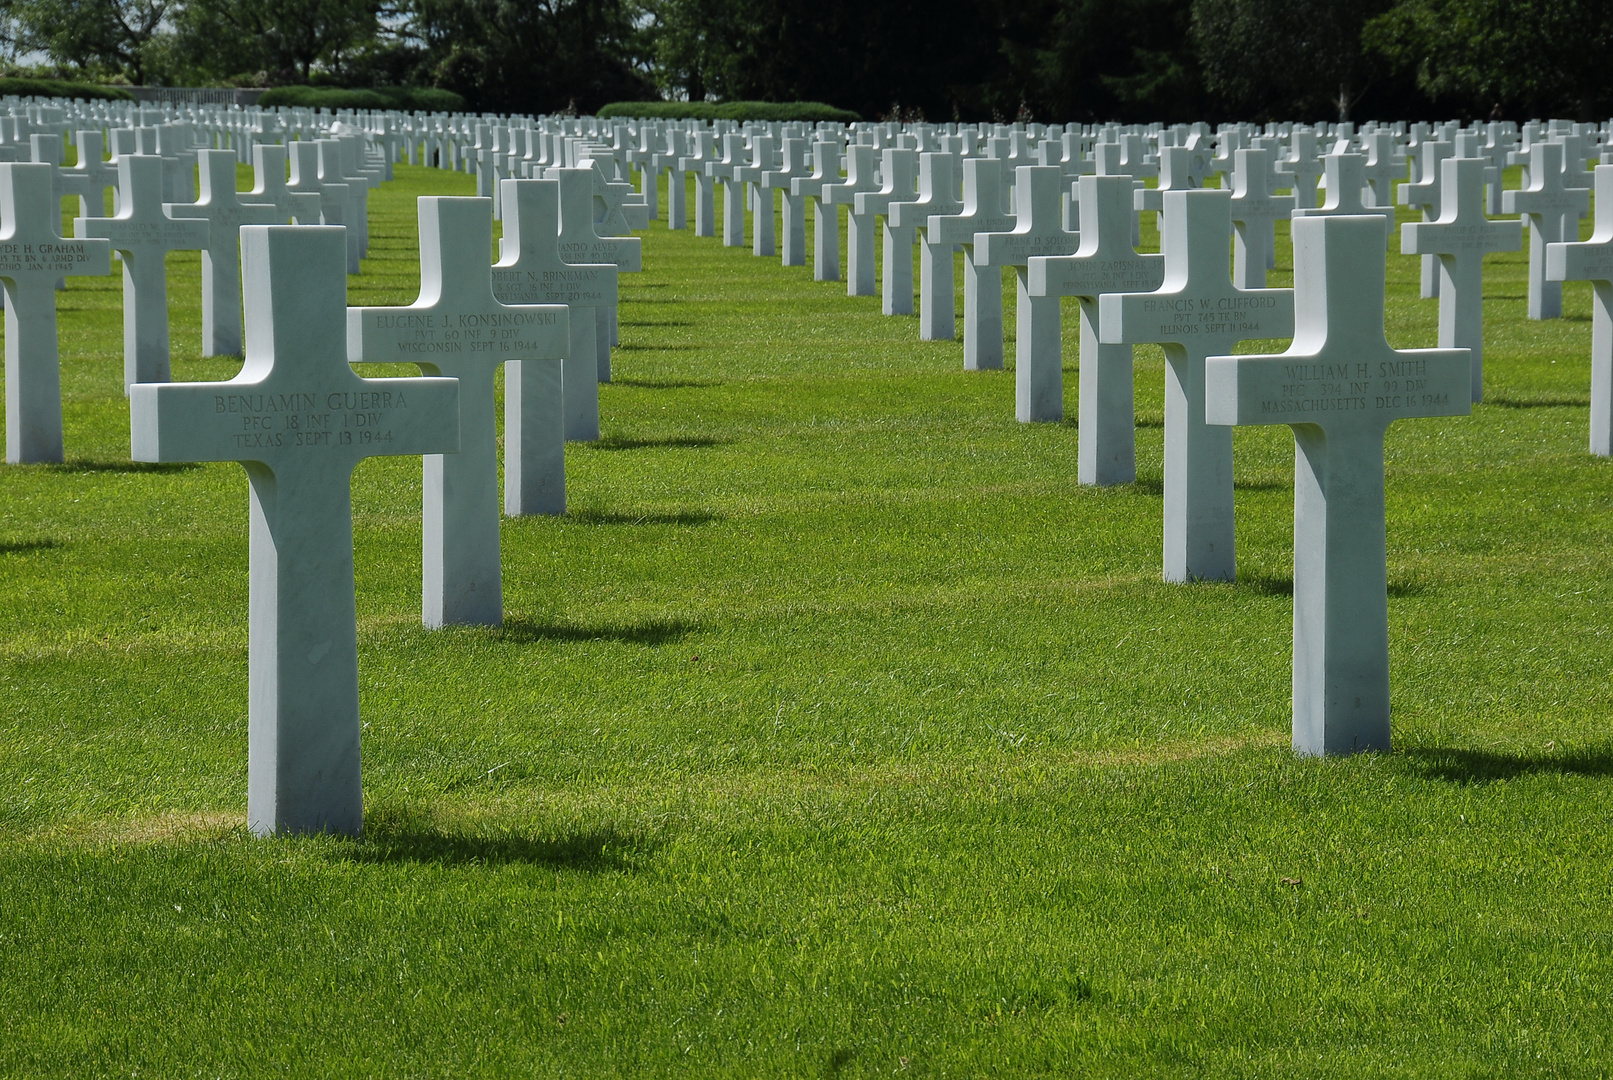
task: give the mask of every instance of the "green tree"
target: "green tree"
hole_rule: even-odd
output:
[[[169,0],[16,0],[12,7],[24,46],[48,53],[53,60],[87,72],[98,69],[129,78],[137,86],[145,82],[152,47],[163,30],[170,7]]]
[[[1536,115],[1567,111],[1588,120],[1613,103],[1613,78],[1607,61],[1613,44],[1613,5],[1604,0],[1405,0],[1369,24],[1365,36],[1370,47],[1404,69],[1415,70],[1418,85],[1436,101],[1456,103],[1482,115],[1495,105]]]
[[[181,61],[204,78],[222,79],[248,72],[265,72],[271,82],[309,82],[317,68],[340,74],[344,60],[374,41],[378,32],[378,0],[185,0],[174,18]]]
[[[1314,116],[1325,111],[1344,121],[1378,74],[1363,45],[1363,26],[1389,6],[1386,0],[1193,0],[1191,27],[1206,87],[1221,104],[1242,115],[1263,118]]]

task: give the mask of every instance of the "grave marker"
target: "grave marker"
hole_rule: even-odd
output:
[[[1485,160],[1478,158],[1445,158],[1440,164],[1442,191],[1440,196],[1441,214],[1436,222],[1407,223],[1402,226],[1402,253],[1437,257],[1439,264],[1439,344],[1440,348],[1466,348],[1472,356],[1471,401],[1483,400],[1483,257],[1487,252],[1519,250],[1522,240],[1522,224],[1518,221],[1489,221],[1483,212]]]
[[[425,374],[459,379],[459,452],[451,455],[433,454],[424,458],[424,527],[423,624],[500,625],[503,620],[499,534],[498,466],[495,415],[495,377],[506,361],[558,360],[564,355],[568,338],[568,314],[564,306],[506,305],[494,298],[490,263],[492,199],[481,197],[419,197],[418,204],[421,281],[419,298],[407,307],[348,307],[348,360],[353,363],[417,363]]]
[[[822,282],[839,280],[840,275],[838,210],[825,202],[824,189],[839,182],[841,147],[837,141],[819,141],[813,145],[813,172],[808,176],[795,178],[791,182],[791,192],[798,197],[811,198],[814,210],[814,280]]]
[[[1207,425],[1204,416],[1204,358],[1248,339],[1292,337],[1294,330],[1294,292],[1283,289],[1244,290],[1232,285],[1228,272],[1227,237],[1231,230],[1230,191],[1208,189],[1167,194],[1160,242],[1165,261],[1163,282],[1155,293],[1106,295],[1100,300],[1100,334],[1104,341],[1116,345],[1162,344],[1167,358],[1164,484],[1164,579],[1169,582],[1235,579],[1232,440],[1230,431]]]
[[[846,177],[843,182],[825,185],[822,190],[822,201],[832,213],[839,214],[834,208],[842,203],[848,205],[847,226],[847,292],[849,296],[872,296],[875,290],[873,218],[857,212],[856,199],[860,193],[878,191],[875,175],[875,147],[855,144],[848,148]]]
[[[174,219],[206,219],[209,223],[208,239],[202,255],[202,355],[240,355],[242,343],[239,230],[245,224],[281,224],[279,210],[271,204],[240,203],[235,186],[237,160],[233,151],[202,149],[199,153],[200,198],[194,203],[164,205],[164,210]]]
[[[1544,270],[1547,245],[1564,241],[1563,229],[1566,215],[1584,216],[1589,207],[1590,189],[1564,187],[1563,148],[1560,144],[1536,142],[1529,152],[1528,184],[1523,190],[1509,190],[1502,193],[1503,211],[1508,214],[1518,213],[1528,218],[1530,227],[1527,316],[1536,320],[1562,317],[1561,283],[1548,279]]]
[[[883,216],[882,311],[884,315],[909,315],[913,313],[912,250],[917,229],[912,225],[892,226],[891,204],[916,198],[917,151],[907,149],[887,149],[882,151],[881,185],[878,191],[860,193],[855,196],[854,211],[872,221],[877,216]]]
[[[91,238],[66,240],[59,235],[60,205],[54,186],[54,164],[0,162],[0,280],[5,292],[6,460],[12,463],[62,462],[64,455],[55,287],[62,276],[103,275],[110,273],[110,249],[106,241]]]
[[[1231,219],[1234,225],[1234,259],[1233,284],[1240,289],[1265,289],[1267,268],[1274,263],[1275,224],[1278,219],[1287,220],[1296,206],[1296,195],[1276,195],[1270,189],[1272,175],[1268,151],[1263,149],[1236,150],[1231,203]],[[1314,182],[1310,188],[1314,196]]]
[[[1587,280],[1593,284],[1593,316],[1591,358],[1590,453],[1596,456],[1613,456],[1613,165],[1597,165],[1594,173],[1596,218],[1592,237],[1586,241],[1552,243],[1546,247],[1545,277],[1548,281]]]
[[[964,159],[963,210],[957,214],[931,215],[926,231],[926,241],[949,252],[952,245],[962,245],[964,261],[964,370],[998,370],[1004,367],[1000,269],[977,265],[973,243],[978,232],[1006,232],[1015,226],[1015,218],[1003,211],[1003,162],[989,158]]]
[[[919,156],[918,192],[916,201],[892,203],[889,211],[892,227],[915,228],[924,234],[921,242],[919,295],[920,313],[920,340],[951,340],[955,335],[954,245],[931,242],[928,225],[931,217],[953,215],[962,211],[964,205],[956,197],[957,155],[949,153],[924,153]]]
[[[566,355],[560,367],[533,361],[513,361],[506,375],[506,512],[511,515],[564,512],[563,463],[555,455],[563,451],[564,440],[596,441],[599,437],[597,311],[615,308],[618,298],[618,270],[614,264],[568,264],[561,259],[559,243],[560,185],[556,180],[504,180],[504,233],[500,243],[501,258],[493,267],[493,294],[505,304],[565,304],[572,309]],[[559,446],[549,444],[546,405],[552,393],[563,403],[558,419]],[[559,487],[548,482],[549,476],[558,478]],[[549,385],[553,376],[560,376],[552,390]]]
[[[1396,419],[1468,414],[1471,361],[1464,350],[1393,350],[1384,336],[1385,254],[1388,224],[1383,217],[1335,216],[1294,222],[1296,323],[1293,345],[1282,355],[1217,356],[1206,360],[1206,419],[1214,425],[1290,424],[1296,443],[1294,574],[1293,747],[1298,754],[1315,755],[1390,749],[1390,700],[1383,444],[1388,425]]]
[[[170,378],[170,349],[165,262],[167,253],[174,250],[200,250],[207,246],[211,225],[204,220],[170,218],[160,201],[164,185],[163,161],[156,156],[125,154],[118,160],[119,194],[117,213],[111,218],[76,218],[74,229],[76,237],[106,240],[120,255],[123,266],[124,390],[140,382],[167,382]]]
[[[241,373],[227,382],[138,384],[131,389],[131,433],[134,460],[159,462],[238,461],[245,466],[250,484],[249,827],[256,833],[358,833],[362,830],[355,595],[350,475],[359,461],[368,456],[456,452],[458,445],[458,385],[452,378],[361,379],[348,365],[345,344],[344,234],[328,227],[246,226],[242,231],[246,361]]]
[[[1016,278],[1016,418],[1022,422],[1055,421],[1063,419],[1063,400],[1059,297],[1033,296],[1028,289],[1028,264],[1030,257],[1065,255],[1077,251],[1079,236],[1063,229],[1063,172],[1056,166],[1020,166],[1016,168],[1016,223],[1013,231],[976,233],[974,245],[976,259],[982,267],[1013,267]]]
[[[1105,486],[1133,483],[1135,479],[1135,436],[1133,350],[1129,345],[1104,344],[1099,338],[1100,298],[1108,293],[1152,291],[1163,282],[1164,260],[1159,254],[1137,254],[1132,239],[1134,181],[1128,176],[1082,176],[1077,183],[1080,245],[1073,255],[1030,258],[1028,288],[1032,295],[1049,297],[1074,296],[1079,302],[1078,483]]]

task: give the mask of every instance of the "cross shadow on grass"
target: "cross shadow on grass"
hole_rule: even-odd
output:
[[[201,468],[201,462],[164,463],[125,461],[105,461],[89,459],[70,459],[64,462],[43,465],[45,471],[70,474],[87,473],[117,473],[132,474],[151,473],[160,474],[188,472]]]
[[[536,837],[503,830],[486,834],[448,829],[409,813],[389,813],[385,809],[367,812],[365,834],[361,839],[334,847],[335,857],[340,861],[377,864],[433,864],[443,866],[486,866],[527,865],[589,873],[629,870],[632,857],[653,849],[643,838],[630,836],[609,825],[555,836]]]
[[[491,631],[492,640],[514,644],[528,644],[545,641],[575,642],[608,641],[654,647],[675,642],[702,629],[696,622],[678,619],[650,619],[632,622],[587,624],[525,616],[507,616],[501,628]]]
[[[563,519],[567,522],[588,525],[648,525],[703,526],[719,520],[719,515],[708,511],[643,512],[624,512],[593,509],[569,510]]]
[[[1570,395],[1542,395],[1529,398],[1500,396],[1487,397],[1483,403],[1505,408],[1518,409],[1562,407],[1589,407],[1589,398]]]
[[[1516,753],[1451,747],[1415,748],[1403,752],[1415,772],[1428,779],[1461,784],[1486,784],[1534,775],[1613,777],[1613,744],[1562,752],[1526,752]]]
[[[602,451],[618,451],[657,448],[708,448],[728,444],[731,440],[717,437],[699,436],[636,437],[613,435],[583,445]]]
[[[723,386],[722,381],[718,380],[613,378],[611,385],[635,388],[656,389],[712,388]],[[662,347],[656,346],[637,346],[644,349],[656,349]]]
[[[1293,574],[1281,574],[1264,571],[1252,571],[1239,569],[1236,587],[1263,595],[1292,597],[1294,590]],[[1404,598],[1417,596],[1429,591],[1432,586],[1426,579],[1416,574],[1396,574],[1390,578],[1387,584],[1387,595],[1391,598]]]
[[[11,554],[20,554],[38,551],[51,550],[66,547],[65,542],[50,538],[41,538],[32,540],[0,541],[0,555]]]

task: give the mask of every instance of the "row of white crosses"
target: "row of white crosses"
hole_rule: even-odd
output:
[[[1137,190],[1137,177],[1149,171],[1135,139],[1097,147],[1095,172],[1074,185],[1081,228],[1067,231],[1059,220],[1060,166],[1016,166],[1014,213],[1003,214],[1000,158],[964,160],[964,200],[925,220],[927,265],[921,264],[921,284],[942,282],[954,244],[966,245],[966,270],[1015,266],[1018,278],[1017,413],[1023,421],[1062,416],[1057,297],[1078,295],[1083,315],[1080,479],[1089,484],[1134,479],[1131,348],[1158,342],[1167,354],[1164,556],[1167,581],[1228,580],[1235,578],[1231,424],[1285,422],[1294,425],[1297,449],[1294,746],[1303,753],[1331,753],[1389,746],[1386,564],[1382,458],[1384,430],[1394,418],[1465,414],[1482,391],[1481,265],[1484,253],[1518,248],[1519,222],[1490,222],[1483,213],[1489,161],[1477,152],[1477,135],[1421,142],[1424,179],[1403,186],[1402,203],[1424,207],[1426,222],[1405,226],[1402,250],[1429,257],[1441,306],[1440,349],[1396,353],[1383,335],[1384,266],[1396,168],[1390,133],[1369,132],[1358,155],[1343,138],[1326,154],[1312,154],[1313,137],[1300,137],[1277,169],[1294,193],[1274,193],[1273,146],[1231,150],[1233,191],[1196,190],[1211,159],[1190,146],[1161,148],[1158,188]],[[950,198],[948,155],[886,149],[876,170],[871,146],[852,144],[844,180],[837,179],[838,142],[819,141],[815,174],[789,177],[792,196],[813,198],[821,211],[849,203],[848,293],[872,293],[871,245],[858,237],[867,215],[886,216],[887,270],[911,250],[902,234],[908,208]],[[1296,292],[1263,288],[1275,221],[1294,220]],[[966,301],[966,367],[1001,366],[1000,331],[970,340],[969,324],[990,328],[992,305]],[[1162,257],[1135,251],[1136,210],[1161,213]],[[1242,339],[1286,339],[1295,344],[1281,357],[1221,357]],[[891,195],[911,181],[913,156],[928,167],[924,193],[903,201]],[[950,337],[950,302],[944,319],[922,311],[921,337]],[[724,161],[738,160],[743,144],[729,134]],[[1235,236],[1235,282],[1227,272],[1228,234]],[[729,220],[724,242],[738,245],[743,233]],[[835,277],[825,251],[816,277]],[[1322,206],[1314,199],[1319,176],[1328,194]],[[792,153],[783,172],[806,171]],[[743,179],[715,164],[707,174]],[[770,200],[752,206],[771,218]]]

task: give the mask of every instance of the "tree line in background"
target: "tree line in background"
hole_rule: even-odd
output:
[[[513,112],[591,111],[611,101],[648,99],[822,101],[872,117],[1078,121],[1461,116],[1604,116],[1613,106],[1613,0],[0,0],[0,36],[14,66],[42,57],[63,76],[166,85],[432,86],[459,92],[476,110]]]

